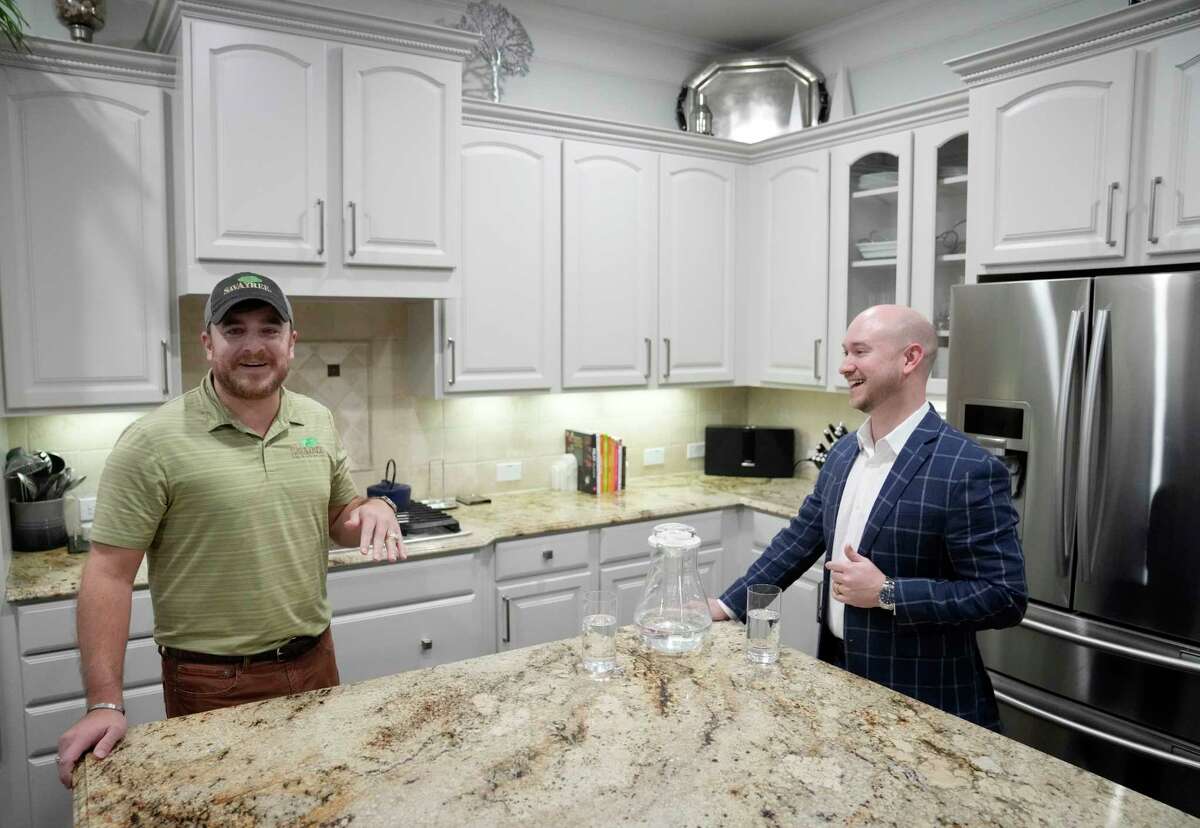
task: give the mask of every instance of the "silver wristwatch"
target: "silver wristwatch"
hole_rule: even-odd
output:
[[[889,577],[885,577],[881,587],[878,600],[881,608],[894,613],[895,611],[895,583],[893,579]]]
[[[374,499],[383,501],[394,513],[398,513],[398,506],[391,498],[385,495],[374,495],[367,499]]]

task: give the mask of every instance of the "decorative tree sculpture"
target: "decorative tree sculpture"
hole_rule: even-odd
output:
[[[468,70],[476,74],[486,73],[491,99],[496,102],[500,101],[505,77],[516,75],[527,75],[534,48],[526,30],[519,20],[503,6],[489,0],[468,3],[465,13],[456,24],[446,24],[444,20],[438,22],[458,29],[477,33],[481,36],[468,64]]]

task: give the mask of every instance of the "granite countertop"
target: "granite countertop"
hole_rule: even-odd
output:
[[[719,477],[688,473],[630,479],[627,490],[596,496],[573,492],[542,490],[493,495],[493,503],[476,506],[459,506],[453,513],[470,535],[415,545],[408,549],[410,560],[472,550],[506,539],[623,523],[743,505],[781,517],[793,517],[815,482],[815,471],[806,466],[801,477],[785,479]],[[76,596],[87,554],[70,554],[63,548],[46,552],[13,554],[4,597],[11,604],[71,598]],[[387,564],[368,561],[355,549],[331,551],[329,568]],[[145,560],[135,579],[135,587],[147,586]]]
[[[718,623],[702,651],[674,659],[642,650],[631,627],[618,632],[618,661],[624,672],[607,682],[594,682],[578,672],[576,641],[557,642],[350,685],[135,727],[107,760],[88,757],[76,770],[75,824],[80,826],[181,825],[324,825],[391,826],[406,821],[445,825],[610,824],[782,824],[1129,825],[1161,827],[1198,824],[1183,812],[786,647],[776,666],[751,665],[742,657],[743,626]]]

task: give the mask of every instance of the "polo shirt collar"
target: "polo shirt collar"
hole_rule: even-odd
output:
[[[222,426],[227,425],[241,429],[246,428],[234,416],[220,399],[215,390],[213,375],[210,369],[201,383],[201,395],[204,402],[204,411],[208,430],[212,431]],[[280,390],[281,397],[279,410],[266,436],[266,440],[289,425],[306,425],[298,406],[294,405],[293,395],[282,386]]]

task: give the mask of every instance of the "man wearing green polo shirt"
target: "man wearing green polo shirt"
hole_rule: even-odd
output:
[[[88,708],[83,718],[59,739],[59,778],[70,788],[73,765],[88,749],[103,759],[125,734],[122,679],[134,577],[146,556],[167,716],[183,715],[338,684],[326,587],[328,538],[378,559],[405,558],[393,503],[356,496],[343,449],[329,411],[315,401],[283,388],[297,338],[289,301],[276,283],[257,274],[239,273],[219,281],[207,301],[202,336],[210,371],[200,385],[130,425],[114,447],[100,482],[91,549],[79,592],[77,625]]]

